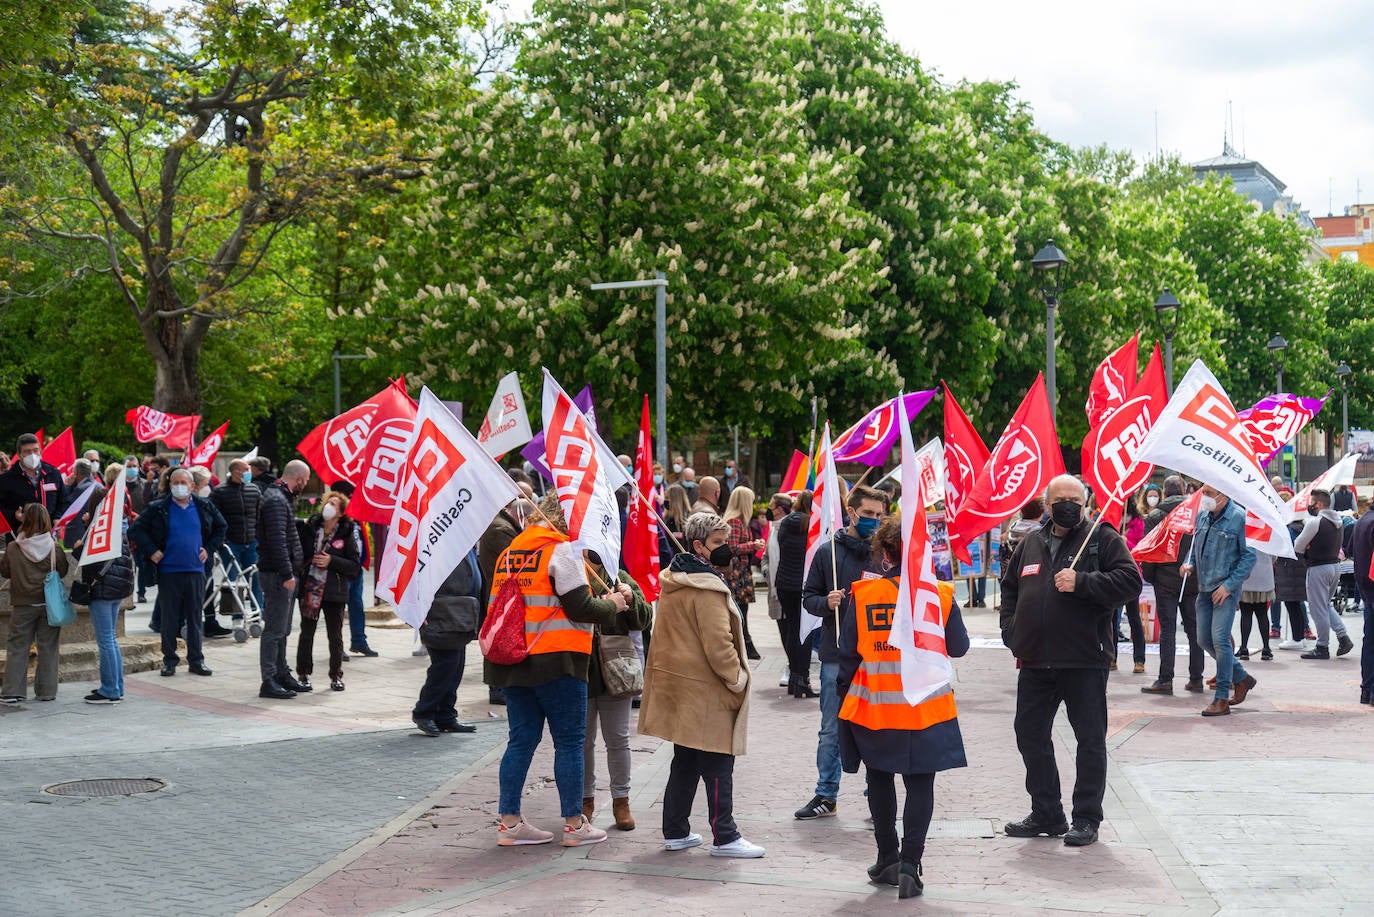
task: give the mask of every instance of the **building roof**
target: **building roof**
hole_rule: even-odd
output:
[[[1354,216],[1328,216],[1314,218],[1315,223],[1322,234],[1323,238],[1346,237],[1355,236],[1359,230],[1359,218]]]
[[[1193,163],[1192,167],[1196,178],[1200,181],[1213,174],[1231,179],[1238,194],[1259,204],[1263,211],[1292,216],[1300,226],[1309,229],[1316,228],[1311,216],[1297,204],[1290,195],[1285,195],[1286,185],[1257,161],[1240,154],[1225,141],[1221,155]]]

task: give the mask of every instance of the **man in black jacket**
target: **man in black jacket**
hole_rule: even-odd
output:
[[[1374,704],[1374,581],[1369,576],[1374,558],[1374,511],[1367,511],[1359,517],[1354,528],[1351,549],[1355,580],[1363,605],[1363,632],[1361,650],[1361,685],[1359,698],[1360,704]]]
[[[1177,561],[1167,563],[1146,563],[1142,565],[1143,578],[1153,585],[1157,603],[1160,634],[1159,644],[1160,656],[1158,679],[1151,684],[1140,689],[1144,694],[1173,696],[1178,622],[1182,618],[1189,653],[1188,678],[1184,687],[1189,692],[1202,693],[1205,658],[1198,640],[1196,603],[1198,592],[1196,575],[1183,579],[1180,569],[1182,562],[1190,556],[1193,536],[1185,533],[1179,541]],[[1185,501],[1185,486],[1182,477],[1174,475],[1166,478],[1163,484],[1163,500],[1145,518],[1145,532],[1149,533],[1170,513]]]
[[[802,605],[806,613],[821,619],[815,638],[821,663],[820,690],[821,725],[818,735],[817,763],[818,775],[814,799],[793,813],[798,820],[836,815],[836,801],[842,769],[839,744],[838,715],[842,699],[837,686],[840,659],[837,640],[836,611],[843,603],[852,601],[849,586],[877,567],[872,557],[871,538],[887,508],[884,495],[870,487],[859,485],[852,489],[846,502],[850,525],[816,550],[803,587]]]
[[[259,505],[258,527],[260,584],[264,595],[263,630],[260,641],[261,698],[287,699],[312,689],[294,678],[287,663],[286,646],[291,627],[292,609],[298,577],[305,569],[304,550],[295,524],[293,508],[296,497],[310,481],[310,468],[303,461],[289,461],[280,478],[264,488]]]
[[[258,486],[253,483],[249,464],[240,458],[229,462],[229,479],[213,489],[210,498],[226,519],[228,530],[221,558],[227,570],[234,574],[258,563],[258,514],[261,492]],[[259,607],[263,607],[264,599],[258,575],[253,574],[250,589]],[[207,635],[212,621],[213,607],[207,611]]]
[[[1122,537],[1110,527],[1098,527],[1089,540],[1091,525],[1082,515],[1087,491],[1078,479],[1064,474],[1052,480],[1046,493],[1052,519],[1038,531],[1023,537],[1003,574],[1000,622],[1003,641],[1020,661],[1015,732],[1026,769],[1026,788],[1032,800],[1032,812],[1024,821],[1005,824],[1005,834],[1015,837],[1064,836],[1067,846],[1085,846],[1096,841],[1106,783],[1107,755],[1105,741],[1107,722],[1106,685],[1115,647],[1112,620],[1115,608],[1139,594],[1142,581]],[[1073,797],[1072,830],[1065,821],[1051,729],[1060,704],[1064,703],[1077,743],[1077,772]],[[1086,540],[1087,546],[1077,564],[1072,564]]]
[[[193,478],[186,468],[178,468],[171,473],[169,494],[150,503],[130,527],[129,538],[138,543],[158,568],[159,618],[163,659],[161,675],[172,677],[180,660],[177,651],[177,638],[184,623],[189,669],[195,675],[210,676],[212,671],[205,666],[202,645],[202,607],[205,596],[205,562],[222,545],[227,526],[223,517],[211,502],[192,494]]]
[[[0,475],[0,510],[11,530],[17,532],[20,527],[20,512],[25,504],[36,502],[43,504],[55,522],[62,511],[68,504],[66,488],[60,470],[41,459],[42,448],[34,434],[23,434],[18,437],[11,467]]]

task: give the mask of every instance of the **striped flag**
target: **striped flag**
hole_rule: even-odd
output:
[[[836,533],[844,527],[843,510],[840,499],[839,485],[832,459],[830,428],[826,422],[815,464],[816,473],[812,507],[808,528],[803,574],[803,582],[810,570],[817,551],[822,544],[832,539]],[[803,615],[800,625],[800,639],[804,641],[809,634],[820,626],[821,620],[819,616],[809,614]]]

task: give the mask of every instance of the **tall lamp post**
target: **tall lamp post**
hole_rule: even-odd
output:
[[[1266,345],[1274,360],[1276,371],[1276,394],[1283,392],[1283,356],[1289,344],[1281,335],[1276,333]],[[1283,449],[1279,450],[1279,472],[1282,477],[1284,470]]]
[[[344,360],[359,360],[367,358],[365,354],[342,354],[336,344],[331,356],[333,367],[334,416],[342,414],[341,403],[341,373],[340,362]]]
[[[1342,424],[1343,428],[1342,449],[1342,456],[1349,454],[1350,450],[1348,438],[1349,434],[1348,411],[1347,378],[1352,374],[1352,370],[1345,361],[1342,361],[1335,372],[1342,392]]]
[[[1154,305],[1158,322],[1165,341],[1165,364],[1167,392],[1172,395],[1173,387],[1173,342],[1180,315],[1180,302],[1166,286]]]
[[[1044,275],[1041,289],[1046,308],[1046,385],[1053,419],[1057,422],[1056,363],[1055,353],[1055,314],[1058,302],[1057,298],[1062,289],[1059,275],[1060,269],[1068,265],[1068,260],[1052,239],[1048,239],[1032,260],[1033,267]]]
[[[595,291],[654,287],[655,291],[656,402],[656,412],[658,420],[657,439],[657,458],[662,467],[668,468],[667,420],[666,413],[666,288],[668,283],[664,272],[658,271],[654,279],[616,282],[593,283],[590,288]]]

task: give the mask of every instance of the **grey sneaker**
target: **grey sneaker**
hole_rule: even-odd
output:
[[[799,820],[808,820],[823,817],[835,816],[837,809],[836,800],[817,795],[808,803],[794,812],[794,817]]]

